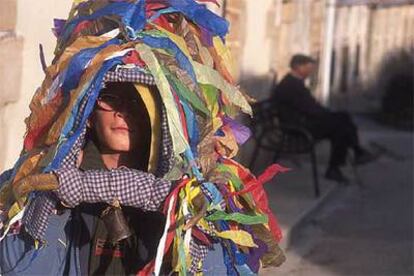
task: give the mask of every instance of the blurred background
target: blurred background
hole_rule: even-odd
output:
[[[377,161],[361,168],[347,167],[353,181],[346,187],[322,179],[322,171],[328,160],[329,144],[323,142],[316,145],[320,194],[317,198],[313,194],[311,163],[306,155],[290,155],[276,160],[293,170],[267,185],[270,203],[277,215],[285,236],[283,243],[289,260],[282,268],[263,272],[273,276],[276,271],[282,275],[413,275],[413,146],[414,4],[412,0],[219,0],[220,7],[209,5],[213,11],[227,18],[231,26],[227,41],[234,56],[234,72],[241,87],[260,102],[271,97],[272,88],[289,70],[289,61],[293,54],[300,53],[312,56],[317,62],[317,69],[307,83],[315,97],[323,104],[335,110],[350,111],[359,128],[362,142],[381,156]],[[1,0],[0,23],[0,170],[12,167],[20,152],[25,130],[24,120],[29,114],[28,104],[44,77],[39,56],[39,44],[42,44],[47,64],[52,60],[55,40],[51,30],[54,18],[66,18],[73,0]],[[275,159],[275,152],[259,151],[254,163],[250,161],[258,139],[253,139],[241,150],[239,159],[255,172],[260,172]]]

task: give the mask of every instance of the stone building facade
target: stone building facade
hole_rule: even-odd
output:
[[[29,103],[36,89],[40,86],[44,76],[39,57],[39,44],[43,45],[46,61],[50,62],[53,57],[53,52],[56,41],[51,31],[54,18],[66,18],[73,0],[1,0],[0,17],[0,131],[0,171],[12,167],[22,149],[23,137],[25,133],[24,119],[29,115]]]
[[[331,83],[332,103],[342,107],[349,106],[354,107],[357,111],[365,109],[374,110],[378,107],[387,82],[404,67],[410,66],[414,57],[414,1],[391,1],[348,1],[343,2],[337,9],[334,41]],[[360,2],[356,6],[354,2]],[[385,75],[381,72],[385,70]],[[367,2],[369,4],[361,4]]]
[[[2,7],[0,10],[0,127],[1,131],[0,140],[0,153],[2,157],[0,160],[0,169],[2,169],[6,160],[5,157],[9,144],[8,142],[9,124],[7,123],[8,119],[6,112],[7,107],[15,103],[20,99],[21,87],[23,48],[23,37],[16,32],[17,16],[17,1],[9,0],[4,0],[2,3]]]
[[[222,0],[222,4],[231,12],[231,16],[226,16],[231,23],[231,32],[235,34],[229,37],[236,39],[235,59],[238,65],[240,81],[251,94],[260,100],[269,97],[269,88],[273,80],[280,79],[288,70],[288,64],[291,56],[296,53],[304,53],[312,56],[320,62],[324,49],[324,42],[327,38],[325,32],[328,0],[314,0],[310,1],[296,0],[261,0],[259,5],[257,1],[240,0],[236,1]],[[345,103],[361,101],[365,94],[377,90],[376,94],[381,94],[381,85],[372,85],[385,80],[379,80],[379,72],[384,61],[401,52],[412,56],[414,49],[414,0],[336,0],[332,58],[332,68],[330,78],[331,87],[330,94],[334,104],[337,97]],[[317,72],[310,83],[316,96],[319,97],[321,78],[325,77]],[[360,108],[367,108],[366,104]]]

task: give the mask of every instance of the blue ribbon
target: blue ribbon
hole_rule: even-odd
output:
[[[126,25],[131,27],[136,32],[143,30],[146,24],[145,4],[145,0],[140,0],[135,5],[134,9],[129,13],[131,17],[127,18],[126,17],[126,22],[124,22]]]
[[[181,50],[170,38],[166,37],[155,37],[148,34],[142,34],[142,41],[149,46],[155,48],[163,49],[169,52],[173,56],[175,57],[180,68],[184,70],[189,74],[192,79],[194,83],[197,83],[197,79],[191,63],[185,54]]]
[[[4,183],[5,182],[9,180],[13,174],[13,169],[11,169],[4,171],[0,176],[0,189]]]
[[[235,258],[236,247],[234,243],[230,240],[222,239],[219,240],[222,245],[224,261],[227,271],[227,275],[237,276],[239,275],[236,269],[235,268],[234,264],[236,260],[233,261]],[[219,224],[220,228],[221,231],[230,230],[230,228],[227,223],[228,222],[226,222],[222,220],[216,222]]]
[[[171,6],[171,8],[182,13],[197,24],[207,30],[211,33],[219,36],[224,39],[225,36],[228,32],[229,26],[229,22],[225,19],[217,15],[208,9],[204,4],[200,4],[192,0],[169,0],[168,2]]]
[[[161,15],[171,13],[177,12],[177,10],[173,8],[166,8],[161,10],[160,10],[153,14],[148,20],[150,22],[151,22],[155,20],[161,16]]]
[[[187,123],[187,128],[189,136],[189,144],[195,158],[197,158],[198,154],[197,150],[197,146],[199,142],[199,131],[197,123],[194,112],[190,106],[184,101],[180,100],[182,106],[185,114],[185,118]]]
[[[195,160],[192,152],[190,148],[186,148],[188,149],[184,152],[184,154],[188,161],[191,165],[191,169],[193,174],[196,178],[198,181],[202,181],[204,178],[199,169],[197,168]]]
[[[212,203],[213,205],[217,205],[221,203],[223,201],[223,197],[219,190],[217,188],[213,183],[209,182],[205,182],[201,185],[204,185],[202,186],[208,190],[208,191],[212,196]]]
[[[65,77],[62,85],[62,89],[64,94],[68,94],[71,90],[77,87],[80,80],[86,68],[86,65],[103,49],[111,45],[118,44],[121,42],[117,39],[113,39],[109,41],[98,47],[93,48],[89,48],[83,49],[73,57],[69,63]]]
[[[103,84],[103,79],[106,72],[116,65],[122,64],[122,57],[118,57],[104,62],[101,68],[95,76],[93,80],[86,91],[89,91],[86,105],[83,114],[72,114],[71,119],[70,117],[62,130],[60,141],[63,141],[61,145],[58,148],[55,156],[53,160],[45,170],[46,172],[54,170],[58,168],[64,158],[69,152],[76,140],[78,138],[86,124],[86,122],[93,110],[95,103]],[[76,130],[74,130],[72,135],[69,134],[72,130],[75,120],[74,116],[81,116],[79,125]],[[81,102],[79,98],[76,109],[78,109]],[[65,137],[69,137],[66,141]]]
[[[93,14],[85,16],[78,16],[69,22],[67,22],[64,28],[64,32],[60,38],[65,41],[70,37],[77,25],[83,21],[95,20],[101,17],[106,16],[116,15],[120,17],[122,22],[125,26],[123,27],[129,27],[133,29],[135,33],[142,31],[146,24],[145,9],[145,0],[141,0],[136,3],[126,2],[117,2],[111,3],[93,13]]]
[[[114,3],[109,4],[90,15],[86,16],[78,16],[66,23],[64,27],[64,31],[62,34],[61,39],[65,41],[71,36],[73,32],[77,25],[83,21],[88,20],[94,20],[99,18],[103,16],[113,15],[117,15],[123,18],[130,12],[133,7],[134,3],[122,2]]]

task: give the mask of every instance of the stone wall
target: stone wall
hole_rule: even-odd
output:
[[[5,113],[7,106],[20,100],[21,86],[22,65],[23,37],[16,34],[17,10],[17,0],[3,0],[2,5],[2,9],[0,9],[0,127],[1,131],[0,142],[0,153],[2,157],[0,160],[0,170],[3,170],[5,161],[5,155],[8,145],[7,135],[8,131],[7,123],[8,119],[5,115]]]
[[[244,0],[247,9],[245,21],[247,32],[245,40],[241,46],[243,50],[243,62],[241,65],[241,77],[240,82],[247,91],[258,100],[267,99],[270,95],[271,88],[274,82],[281,79],[289,70],[289,62],[292,55],[298,53],[302,53],[312,55],[315,59],[319,59],[324,23],[324,0],[303,1],[299,0],[271,0],[261,1],[259,6],[257,2]]]
[[[414,52],[414,5],[350,5],[338,7],[333,54],[334,58],[333,75],[331,91],[331,103],[338,108],[345,108],[361,112],[374,111],[378,109],[388,75],[391,78],[400,66],[396,64],[387,68],[388,74],[384,75],[379,74],[384,70],[383,65],[388,59],[400,54]]]
[[[232,26],[230,40],[240,72],[239,82],[253,96],[259,100],[268,98],[273,80],[279,80],[287,73],[291,56],[296,53],[309,54],[319,61],[323,52],[325,30],[326,0],[314,0],[310,1],[294,0],[261,0],[259,5],[257,1],[240,0],[227,0],[225,13]],[[379,72],[383,72],[383,63],[400,52],[412,52],[414,48],[414,5],[408,1],[389,1],[385,6],[377,1],[348,1],[346,5],[342,4],[337,6],[334,37],[334,42],[330,97],[332,106],[339,108],[352,109],[356,111],[371,111],[376,109],[378,100],[382,96],[381,88],[375,83],[384,83],[380,79]],[[317,98],[320,82],[316,71],[309,84]],[[338,1],[339,4],[347,1]]]
[[[13,31],[15,28],[17,20],[17,0],[2,0],[2,4],[1,2],[2,7],[0,10],[0,30],[3,31]]]
[[[11,167],[17,159],[22,148],[23,138],[25,131],[24,119],[29,115],[29,103],[36,89],[40,86],[44,76],[39,59],[39,44],[43,44],[47,63],[51,61],[55,44],[55,39],[51,31],[54,17],[66,18],[71,5],[72,0],[1,0],[0,19],[0,127],[1,131],[0,140],[0,171]]]
[[[230,32],[226,39],[228,44],[226,44],[230,47],[234,60],[234,65],[233,63],[234,71],[234,75],[236,79],[240,79],[241,67],[241,63],[243,55],[243,45],[245,44],[246,34],[246,3],[242,0],[234,0],[228,2],[226,6],[225,16],[231,23],[230,28]]]

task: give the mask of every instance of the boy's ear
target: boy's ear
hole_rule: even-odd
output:
[[[93,127],[92,120],[93,115],[91,116],[87,119],[87,120],[86,124],[87,128],[91,129]]]
[[[95,121],[96,117],[95,119],[96,114],[94,110],[90,115],[86,122],[86,124],[87,128],[92,129],[94,127]]]

